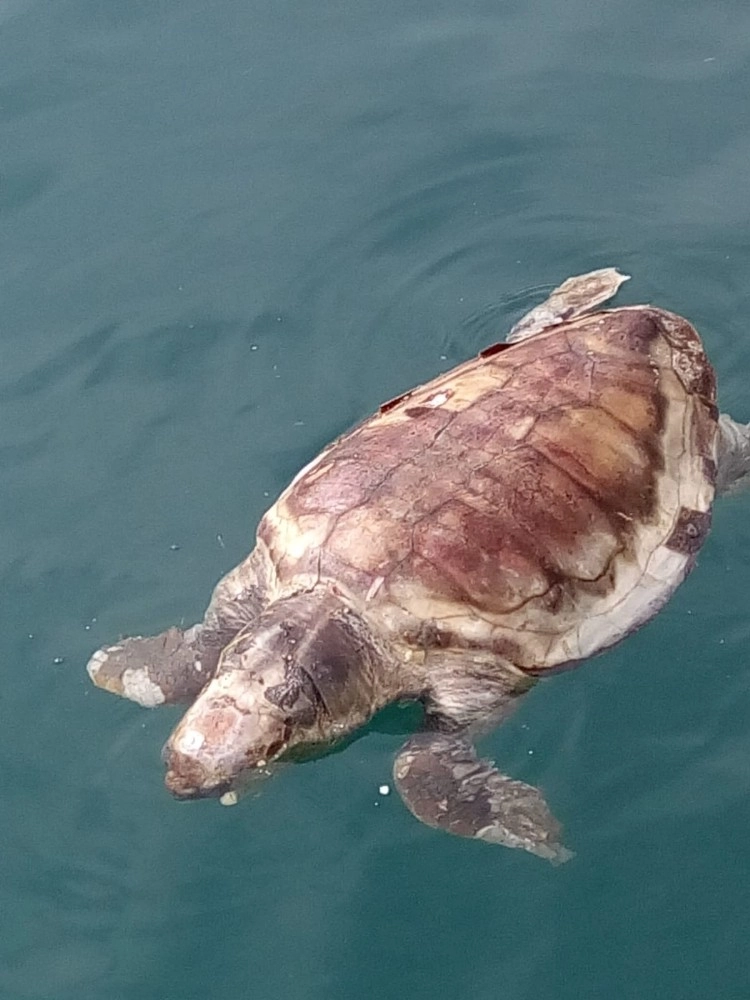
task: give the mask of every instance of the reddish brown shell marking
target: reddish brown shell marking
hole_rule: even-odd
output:
[[[552,646],[580,611],[583,597],[592,602],[612,592],[624,562],[645,561],[650,550],[660,544],[692,556],[706,533],[713,490],[712,467],[716,420],[714,375],[697,335],[687,321],[658,309],[635,307],[590,314],[499,350],[488,348],[481,356],[392,402],[323,452],[295,481],[263,519],[259,533],[277,566],[281,588],[326,577],[345,590],[356,604],[398,621],[398,631],[409,630],[399,611],[430,621],[444,643],[448,619],[462,616],[484,620],[516,647],[512,629],[548,633],[550,642],[517,653],[525,670],[553,665],[576,651]],[[470,645],[470,629],[459,621],[454,645]],[[643,541],[644,527],[668,526],[654,541]],[[688,444],[701,464],[695,469],[690,455],[680,457]]]

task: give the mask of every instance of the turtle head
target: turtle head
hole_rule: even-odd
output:
[[[205,688],[178,724],[164,747],[163,758],[167,769],[165,781],[171,793],[182,800],[217,796],[225,804],[231,804],[258,779],[268,776],[270,766],[291,744],[316,741],[322,710],[314,685],[283,648],[289,637],[280,628],[258,629],[251,627],[223,652],[217,675]]]
[[[380,653],[370,640],[366,624],[333,594],[311,591],[286,598],[270,606],[223,650],[217,671],[179,723],[164,748],[167,787],[178,798],[218,797],[229,805],[257,778],[269,775],[269,766],[292,747],[326,744],[353,730],[372,715],[380,697],[376,682]]]

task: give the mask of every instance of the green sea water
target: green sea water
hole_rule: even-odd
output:
[[[179,712],[143,710],[91,688],[83,667],[92,650],[126,633],[152,633],[200,617],[215,580],[247,553],[261,512],[304,462],[375,405],[490,344],[555,282],[592,266],[617,265],[634,276],[619,301],[651,301],[688,315],[702,332],[719,375],[722,406],[750,420],[750,7],[740,0],[567,0],[398,0],[211,0],[0,0],[0,1000],[621,1000],[749,1000],[750,918],[750,496],[724,500],[696,571],[657,620],[604,658],[540,685],[482,746],[507,772],[543,787],[577,857],[557,870],[530,855],[439,835],[414,821],[395,795],[379,794],[412,718],[393,708],[343,752],[290,768],[237,808],[174,803],[163,789],[159,751]]]

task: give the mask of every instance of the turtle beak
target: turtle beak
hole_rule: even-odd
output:
[[[186,800],[211,797],[219,797],[231,791],[231,779],[216,772],[200,754],[190,749],[191,744],[197,749],[201,734],[196,729],[185,733],[175,742],[174,735],[165,745],[162,752],[162,758],[166,767],[165,782],[167,788],[175,798]]]
[[[235,805],[258,781],[271,776],[271,771],[266,768],[241,773],[232,780],[218,781],[211,775],[196,767],[194,761],[181,758],[173,753],[168,753],[166,746],[164,754],[167,767],[165,777],[165,785],[172,795],[179,800],[186,801],[207,798],[217,798],[222,805]]]
[[[272,772],[263,758],[258,759],[254,767],[237,767],[232,761],[224,761],[220,768],[214,762],[201,757],[200,753],[184,750],[185,740],[197,740],[194,730],[182,735],[182,749],[176,749],[171,738],[163,748],[162,757],[166,767],[165,785],[174,797],[181,800],[192,800],[206,798],[218,798],[222,805],[233,805],[258,782],[270,776]]]

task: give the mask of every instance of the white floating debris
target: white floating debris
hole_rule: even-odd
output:
[[[60,665],[64,663],[64,657],[59,656],[55,656],[52,661],[54,665]]]
[[[381,784],[378,789],[380,795],[385,796],[390,795],[390,788],[388,784]]]
[[[232,806],[237,804],[239,797],[236,791],[230,790],[222,795],[219,799],[220,804],[224,806]]]

